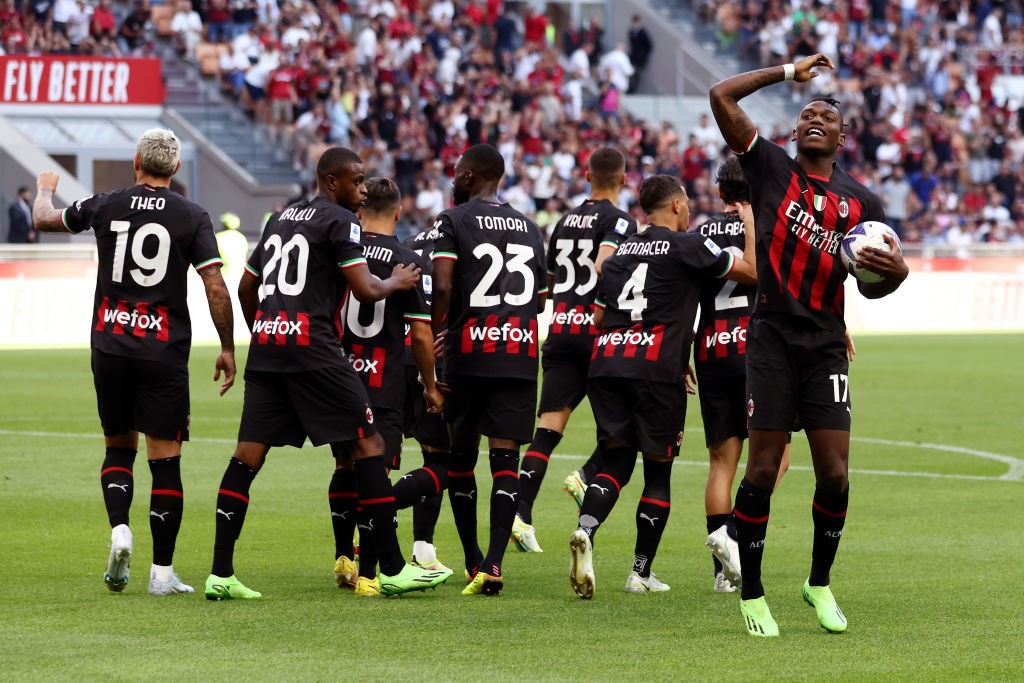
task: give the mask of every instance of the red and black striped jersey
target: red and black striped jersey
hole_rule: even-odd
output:
[[[190,263],[197,270],[222,264],[209,215],[203,208],[167,188],[141,184],[81,199],[62,211],[61,218],[66,229],[74,234],[92,228],[97,240],[98,266],[91,340],[92,347],[105,353],[166,362],[188,362],[191,341],[191,325],[187,302],[187,276]]]
[[[361,226],[355,214],[323,197],[293,204],[269,220],[257,245],[246,264],[246,269],[262,281],[261,299],[253,326],[247,368],[272,372],[291,372],[312,370],[346,364],[337,324],[339,309],[345,300],[346,282],[340,270],[366,264],[361,247]]]
[[[539,296],[547,290],[543,246],[540,230],[534,222],[507,204],[474,199],[440,213],[434,225],[438,231],[433,258],[455,260],[445,348],[445,374],[536,379],[538,370],[538,330],[537,317]]]
[[[843,284],[847,274],[839,255],[840,246],[847,231],[864,220],[885,221],[880,199],[834,163],[831,178],[808,174],[779,146],[756,134],[747,149],[738,157],[749,182],[757,235],[758,290],[755,311],[787,314],[806,319],[819,328],[841,331],[845,329]]]
[[[756,285],[746,285],[720,278],[704,278],[701,282],[700,311],[693,353],[695,368],[699,383],[706,377],[745,375],[746,330],[753,307],[756,290]],[[745,241],[744,223],[736,211],[715,214],[693,231],[716,243],[720,248],[733,254],[735,258],[742,258]]]
[[[636,232],[636,220],[609,201],[588,199],[565,215],[556,225],[548,245],[547,270],[554,283],[551,293],[553,307],[551,323],[543,349],[543,353],[572,353],[588,355],[592,352],[593,336],[598,332],[593,323],[593,304],[597,289],[598,277],[595,264],[601,245],[617,247],[624,239]]]
[[[682,384],[684,368],[693,334],[702,278],[709,276],[722,277],[731,270],[735,257],[731,252],[721,250],[715,242],[694,232],[678,233],[661,226],[651,225],[624,241],[605,262],[595,305],[604,309],[604,326],[594,341],[589,377],[624,377],[638,380]]]
[[[421,288],[397,292],[372,304],[360,303],[350,291],[338,318],[342,332],[342,342],[350,362],[364,384],[373,408],[390,407],[401,411],[405,395],[404,359],[407,322],[415,320],[430,322],[430,314]],[[362,250],[371,273],[381,279],[390,277],[394,266],[416,262],[416,254],[402,245],[393,235],[362,232]],[[423,278],[429,279],[429,275],[421,275],[421,287]]]

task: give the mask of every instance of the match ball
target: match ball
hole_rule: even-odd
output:
[[[841,259],[848,272],[859,280],[866,283],[874,283],[882,281],[884,277],[864,268],[855,261],[861,249],[865,247],[872,247],[889,253],[892,249],[885,240],[883,235],[889,235],[899,247],[899,238],[893,229],[884,223],[877,221],[866,221],[855,226],[847,232],[842,242],[840,252]]]

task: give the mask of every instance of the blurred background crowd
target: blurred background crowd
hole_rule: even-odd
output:
[[[621,99],[635,87],[655,48],[639,17],[623,35],[608,35],[597,18],[556,29],[540,3],[479,0],[172,0],[160,5],[143,0],[129,4],[100,0],[0,0],[0,33],[5,54],[75,53],[112,56],[154,54],[155,23],[162,20],[181,57],[214,74],[225,93],[294,157],[294,167],[309,184],[318,155],[330,144],[354,148],[365,158],[368,174],[394,177],[406,199],[401,235],[422,228],[449,200],[449,175],[460,152],[479,141],[494,144],[507,161],[502,197],[549,231],[564,211],[578,203],[588,190],[582,172],[593,149],[610,143],[624,152],[628,178],[618,203],[637,214],[636,191],[642,177],[652,173],[676,174],[689,190],[693,223],[719,207],[713,175],[727,152],[714,122],[705,114],[680,131],[672,123],[634,118]],[[907,242],[962,245],[980,242],[1024,243],[1024,33],[1021,1],[869,0],[766,1],[688,0],[703,22],[714,28],[719,52],[742,55],[766,67],[822,51],[834,59],[838,69],[799,87],[789,83],[794,109],[763,125],[762,134],[786,146],[798,104],[821,94],[840,100],[848,130],[840,163],[883,198],[889,221]]]

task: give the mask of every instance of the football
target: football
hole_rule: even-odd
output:
[[[889,235],[899,246],[899,238],[893,229],[884,223],[877,221],[866,221],[855,226],[847,232],[842,242],[840,252],[841,259],[847,271],[859,280],[868,283],[880,282],[883,277],[859,265],[855,260],[863,247],[871,247],[888,252],[892,249],[882,236]]]

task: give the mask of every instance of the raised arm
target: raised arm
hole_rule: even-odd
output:
[[[40,173],[37,179],[37,195],[34,201],[33,210],[33,222],[35,230],[43,232],[65,232],[66,230],[61,218],[62,212],[53,207],[53,195],[56,190],[59,178],[58,174],[51,171]]]
[[[355,298],[362,303],[372,303],[385,298],[396,291],[412,289],[418,281],[421,269],[415,264],[396,265],[388,279],[382,280],[372,274],[364,261],[364,263],[341,269]]]
[[[714,85],[710,91],[710,103],[713,114],[725,141],[733,150],[742,151],[749,145],[756,131],[756,127],[738,103],[743,98],[767,86],[787,80],[805,82],[817,76],[816,67],[835,69],[835,65],[827,55],[819,53],[805,58],[795,63],[761,69],[743,73],[726,79]]]
[[[219,392],[221,396],[233,386],[236,373],[233,334],[234,327],[232,306],[230,296],[218,264],[201,269],[199,273],[203,280],[212,320],[218,333],[221,343],[221,351],[216,360],[214,380],[219,380],[222,371],[224,374],[224,379]]]

